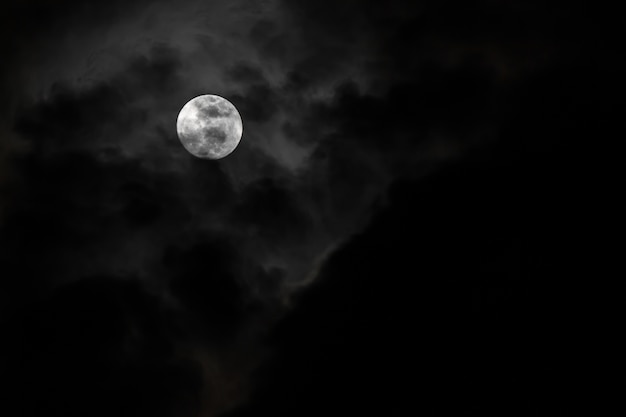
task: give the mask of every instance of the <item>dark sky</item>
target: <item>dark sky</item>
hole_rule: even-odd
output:
[[[595,223],[585,206],[601,200],[595,174],[607,185],[622,175],[622,165],[605,149],[623,115],[623,59],[613,46],[624,23],[618,14],[568,2],[520,1],[226,0],[132,1],[14,0],[3,3],[0,25],[3,62],[0,72],[0,285],[2,415],[45,416],[255,417],[260,416],[563,416],[598,407],[583,376],[595,366],[581,360],[580,335],[598,295],[592,289],[599,272],[588,273],[587,237],[617,208],[611,205]],[[176,136],[175,121],[181,106],[199,94],[222,94],[238,108],[244,123],[244,137],[234,153],[217,162],[188,155]]]

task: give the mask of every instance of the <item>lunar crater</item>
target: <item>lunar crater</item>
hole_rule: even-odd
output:
[[[204,138],[208,140],[214,139],[221,143],[227,142],[226,141],[228,137],[228,133],[221,127],[210,127],[205,131]]]
[[[200,109],[201,112],[207,116],[216,118],[217,117],[227,117],[231,115],[232,114],[232,110],[228,108],[219,107],[215,105],[211,105],[213,106],[208,107],[205,109]]]

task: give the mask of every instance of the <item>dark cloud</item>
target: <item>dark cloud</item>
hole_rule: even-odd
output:
[[[112,414],[127,415],[147,414],[161,416],[181,415],[196,415],[199,406],[203,377],[199,365],[183,352],[187,331],[171,311],[165,311],[157,300],[143,291],[137,282],[106,277],[98,277],[61,287],[48,297],[30,303],[13,315],[3,348],[3,384],[14,397],[9,396],[4,406],[12,405],[25,416],[38,415],[42,413],[55,416],[80,415],[103,416]]]
[[[242,96],[234,95],[233,99],[241,103],[240,108],[241,114],[248,120],[252,122],[261,123],[269,121],[276,113],[278,108],[276,93],[272,87],[265,82],[256,83],[252,82]]]
[[[254,232],[266,237],[270,242],[291,237],[295,239],[306,239],[306,235],[310,222],[304,208],[299,207],[294,191],[287,188],[286,184],[281,184],[276,180],[268,178],[250,184],[244,192],[245,198],[232,209],[233,224],[244,224],[249,225],[253,228]]]
[[[449,3],[439,6],[425,4],[414,16],[399,9],[396,21],[383,11],[370,13],[367,5],[351,10],[359,15],[342,23],[342,1],[337,13],[325,14],[325,4],[299,4],[294,6],[316,54],[325,50],[325,32],[336,47],[372,32],[387,52],[371,53],[373,76],[380,77],[383,88],[375,89],[357,82],[340,83],[330,100],[314,103],[300,122],[283,126],[290,135],[319,144],[313,156],[343,201],[332,212],[337,215],[382,176],[373,168],[381,166],[395,178],[417,172],[424,144],[432,144],[432,132],[449,141],[447,152],[472,143],[459,162],[448,156],[438,163],[438,170],[416,181],[393,181],[388,205],[365,230],[329,257],[317,280],[294,303],[296,307],[279,325],[268,342],[274,350],[273,360],[258,374],[258,389],[250,404],[232,416],[381,414],[490,415],[592,411],[598,406],[585,378],[594,365],[577,362],[585,350],[579,343],[580,327],[589,311],[580,305],[596,276],[585,271],[591,254],[584,248],[589,227],[578,222],[582,195],[595,195],[593,181],[581,166],[596,166],[597,149],[589,141],[609,134],[618,107],[603,93],[623,84],[612,70],[589,61],[594,50],[575,50],[574,16],[581,17],[583,11],[555,6],[481,3],[478,8]],[[300,92],[324,77],[322,68],[292,75]],[[583,44],[594,45],[602,36],[589,36]],[[346,48],[342,59],[350,60],[355,49]],[[336,130],[326,134],[316,127],[330,125]],[[307,61],[323,67],[323,59]]]
[[[281,33],[281,29],[277,23],[272,19],[262,18],[252,24],[248,33],[248,37],[250,41],[259,51],[262,55],[271,59],[280,61],[289,50],[288,45],[288,34]]]
[[[232,67],[227,70],[227,76],[234,81],[237,82],[249,84],[266,84],[267,81],[263,74],[261,69],[250,64],[245,62],[239,62]]]
[[[572,217],[562,214],[576,201],[577,185],[571,182],[562,185],[559,194],[549,194],[560,177],[549,166],[553,155],[531,159],[536,165],[531,177],[525,169],[529,154],[514,155],[499,154],[452,165],[446,172],[421,181],[399,181],[391,188],[389,207],[378,214],[367,228],[334,253],[325,264],[317,281],[299,296],[293,311],[279,324],[268,341],[276,354],[258,376],[258,390],[250,404],[232,415],[343,415],[375,412],[390,415],[433,413],[444,415],[525,415],[532,410],[540,410],[540,416],[578,407],[573,397],[587,378],[570,365],[580,352],[575,347],[581,313],[574,294],[582,294],[593,276],[572,277],[571,273],[581,265],[568,262],[578,231],[567,229]]]
[[[180,64],[180,59],[174,50],[162,45],[156,45],[150,51],[148,56],[136,56],[128,65],[124,72],[84,90],[79,89],[63,83],[55,83],[46,94],[44,100],[24,103],[18,111],[14,126],[16,132],[27,139],[36,152],[51,153],[61,153],[78,149],[86,149],[95,153],[128,144],[137,130],[151,127],[149,110],[138,103],[145,97],[150,97],[150,101],[157,102],[167,97],[176,89],[180,82],[177,71]]]
[[[236,253],[232,243],[224,239],[205,239],[187,246],[180,247],[174,246],[168,247],[164,253],[163,260],[164,265],[172,271],[169,285],[172,293],[197,317],[204,323],[208,323],[207,335],[235,332],[239,326],[244,310],[244,296],[241,284],[236,280],[238,271],[234,269],[237,264]]]

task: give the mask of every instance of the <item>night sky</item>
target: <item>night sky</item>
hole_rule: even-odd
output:
[[[617,205],[601,207],[597,177],[616,194],[623,192],[623,158],[607,150],[608,141],[623,141],[623,48],[613,49],[625,24],[620,14],[577,3],[539,1],[283,0],[147,1],[9,0],[0,11],[0,309],[0,416],[129,417],[517,416],[599,415],[587,375],[601,366],[587,358],[585,330],[600,332],[590,313],[601,300],[599,267],[591,265],[588,235],[603,228]],[[230,156],[216,161],[199,159],[186,152],[176,134],[176,115],[187,101],[200,94],[221,94],[237,107],[245,124],[242,142]]]

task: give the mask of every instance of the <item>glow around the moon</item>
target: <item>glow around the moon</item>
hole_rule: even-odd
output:
[[[239,143],[243,132],[243,126],[241,117],[235,106],[223,97],[215,95],[202,95],[194,98],[185,104],[178,115],[177,124],[178,137],[186,150],[196,157],[208,159],[221,159],[233,152]]]

